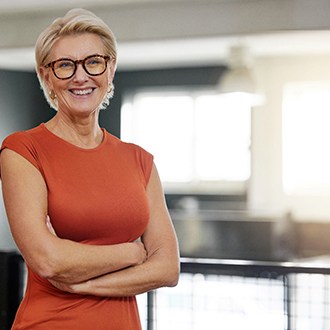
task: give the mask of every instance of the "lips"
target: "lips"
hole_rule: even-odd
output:
[[[94,89],[92,88],[87,88],[85,89],[69,89],[71,90],[69,91],[75,95],[79,96],[83,96],[88,95],[92,93]]]

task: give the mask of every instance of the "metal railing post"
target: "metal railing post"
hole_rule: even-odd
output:
[[[147,330],[156,330],[155,307],[156,309],[156,291],[149,291],[147,294]]]

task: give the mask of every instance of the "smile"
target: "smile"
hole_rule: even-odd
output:
[[[75,95],[88,95],[92,93],[93,91],[93,89],[91,88],[87,88],[89,89],[71,89],[70,91]]]

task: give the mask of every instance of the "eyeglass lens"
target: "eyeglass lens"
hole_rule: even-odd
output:
[[[54,73],[58,78],[63,79],[67,79],[73,76],[76,71],[78,63],[82,63],[82,65],[87,74],[92,75],[99,75],[103,73],[106,69],[106,59],[101,56],[92,56],[80,61],[75,61],[68,59],[62,59],[55,61],[53,67]]]

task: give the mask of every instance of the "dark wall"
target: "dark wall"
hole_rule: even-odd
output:
[[[28,129],[38,125],[42,122],[48,121],[56,112],[50,107],[45,99],[35,72],[24,72],[0,70],[0,140],[2,141],[9,134],[16,131]],[[102,112],[100,119],[101,126],[105,127],[111,132],[118,135],[120,122],[119,118],[120,114],[120,104],[115,107],[115,112],[108,109]],[[119,97],[111,101],[115,105],[118,103]]]
[[[36,125],[42,121],[48,120],[53,114],[45,100],[35,73],[29,72],[7,71],[2,70],[0,73],[0,138],[1,140],[11,132],[19,130],[28,129]]]

